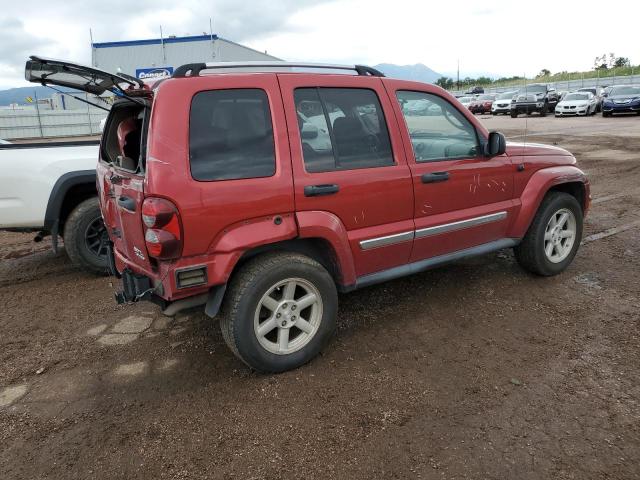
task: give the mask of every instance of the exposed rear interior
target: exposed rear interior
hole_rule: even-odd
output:
[[[148,127],[149,108],[143,106],[128,100],[121,100],[115,103],[105,125],[101,150],[102,159],[116,167],[138,174],[144,174],[146,166],[146,143]]]

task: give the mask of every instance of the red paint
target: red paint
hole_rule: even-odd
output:
[[[561,183],[578,182],[584,185],[588,199],[588,182],[569,153],[559,148],[537,145],[509,145],[505,155],[423,163],[416,163],[402,112],[396,98],[396,90],[413,90],[438,95],[448,100],[474,125],[482,142],[489,132],[447,92],[433,85],[375,77],[292,73],[240,73],[165,80],[155,90],[147,147],[147,171],[145,177],[129,174],[100,161],[98,168],[103,215],[114,243],[117,269],[129,268],[163,285],[163,298],[173,300],[206,292],[210,286],[226,283],[240,258],[251,249],[297,239],[322,239],[336,265],[340,285],[354,285],[357,277],[415,261],[506,237],[522,238],[547,190]],[[270,103],[275,141],[276,171],[273,177],[209,182],[194,181],[190,174],[188,145],[190,104],[194,95],[201,91],[231,88],[259,88],[265,91]],[[295,87],[371,88],[379,98],[388,127],[395,165],[377,168],[316,173],[305,172],[293,94]],[[150,197],[165,199],[177,207],[181,226],[182,254],[177,260],[149,260],[141,214],[144,199]],[[508,212],[506,219],[465,229],[363,251],[359,242],[504,211]],[[208,285],[180,290],[176,288],[174,270],[197,265],[207,266]],[[337,183],[340,192],[329,196],[305,197],[304,186]],[[422,184],[421,175],[446,170],[451,176],[447,182]],[[131,197],[137,207],[134,213],[124,210],[116,200],[121,196]],[[116,184],[109,180],[115,173],[123,179]]]

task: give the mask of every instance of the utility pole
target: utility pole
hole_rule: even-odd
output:
[[[459,58],[457,61],[457,90],[460,90],[460,77],[459,62]]]
[[[43,132],[42,124],[41,120],[39,107],[37,94],[35,89],[34,91],[34,96],[36,108],[38,124],[41,138],[44,137]]]
[[[163,62],[166,63],[166,55],[164,42],[163,35],[162,27],[160,24],[160,28],[161,46],[163,58]]]
[[[215,58],[215,50],[213,32],[212,23],[212,19],[210,16],[209,21],[210,32],[211,48],[212,49],[211,52],[212,58],[216,59]]]

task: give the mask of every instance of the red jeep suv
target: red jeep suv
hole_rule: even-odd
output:
[[[570,153],[560,148],[531,144],[506,144],[503,134],[488,131],[446,91],[428,84],[390,79],[370,67],[260,62],[186,65],[176,69],[172,77],[149,87],[133,77],[31,56],[26,67],[26,78],[37,83],[69,86],[97,94],[110,90],[118,96],[106,121],[97,169],[97,182],[102,212],[113,246],[111,254],[112,272],[122,278],[123,291],[116,296],[120,303],[148,299],[161,304],[166,314],[201,305],[210,317],[219,315],[224,338],[237,357],[259,371],[278,372],[298,367],[316,356],[335,331],[339,292],[346,292],[476,255],[513,247],[517,261],[529,272],[552,276],[566,269],[577,252],[590,199],[589,182]]]

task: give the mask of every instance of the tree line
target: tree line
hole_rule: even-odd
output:
[[[459,89],[465,86],[474,85],[485,85],[514,83],[525,80],[525,77],[520,76],[502,77],[495,79],[485,76],[481,76],[476,78],[466,77],[457,81],[450,77],[442,76],[436,80],[435,84],[447,90]],[[629,68],[633,68],[628,57],[617,56],[613,53],[605,54],[595,57],[592,71],[600,72],[614,69]],[[534,77],[537,79],[543,79],[554,76],[557,77],[580,74],[582,72],[574,72],[570,73],[565,71],[552,74],[549,69],[544,68]],[[624,75],[629,73],[619,72]]]

